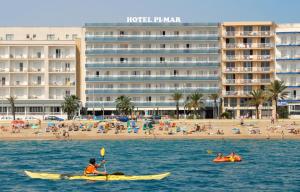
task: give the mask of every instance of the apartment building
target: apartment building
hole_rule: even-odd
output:
[[[290,115],[300,115],[300,55],[300,24],[294,24],[278,24],[276,28],[276,78],[285,82],[285,85],[288,86],[287,90],[289,94],[285,101],[280,101],[278,105],[288,106],[289,111]]]
[[[109,112],[115,110],[115,99],[121,95],[126,95],[132,98],[135,105],[135,109],[149,114],[156,110],[161,112],[170,110],[174,110],[175,103],[171,98],[172,93],[179,91],[183,93],[184,97],[180,102],[180,110],[184,111],[184,103],[188,95],[197,91],[204,94],[204,101],[206,108],[206,117],[212,116],[212,102],[208,99],[208,95],[219,92],[220,65],[219,42],[219,24],[215,23],[100,23],[88,23],[84,25],[85,31],[85,41],[82,46],[86,48],[84,58],[85,68],[82,73],[86,75],[83,80],[82,94],[83,102],[89,111],[95,111],[96,113],[102,110]]]
[[[11,110],[10,106],[7,100],[8,97],[12,96],[16,98],[16,109],[17,115],[42,115],[57,114],[62,115],[61,104],[65,96],[70,95],[76,95],[77,86],[76,81],[76,66],[80,63],[77,56],[80,49],[80,39],[82,32],[82,28],[62,27],[1,27],[0,30],[0,100],[1,105],[0,112],[2,115],[9,114]]]
[[[275,25],[271,22],[224,22],[221,26],[221,30],[222,36],[221,40],[222,50],[222,61],[221,65],[222,75],[222,81],[221,85],[223,101],[222,109],[231,113],[233,117],[238,118],[242,116],[247,117],[255,117],[255,107],[249,107],[249,101],[251,98],[248,94],[253,90],[266,89],[270,82],[274,80],[275,58],[274,59],[275,49]],[[271,103],[267,102],[260,106],[260,116],[271,116],[273,107]]]

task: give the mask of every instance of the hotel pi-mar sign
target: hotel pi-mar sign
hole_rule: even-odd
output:
[[[181,23],[181,18],[179,17],[127,17],[127,23]]]

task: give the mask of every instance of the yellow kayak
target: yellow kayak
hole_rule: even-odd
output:
[[[30,178],[39,179],[58,180],[62,179],[73,180],[84,180],[103,181],[115,181],[120,180],[118,181],[127,180],[161,180],[165,178],[170,175],[170,172],[153,175],[142,175],[138,176],[120,175],[113,175],[101,176],[97,176],[71,175],[60,174],[48,173],[39,173],[27,171],[24,171],[26,175],[30,177]]]

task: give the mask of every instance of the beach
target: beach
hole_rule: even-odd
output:
[[[135,134],[133,130],[129,133],[127,128],[126,123],[120,123],[113,120],[108,120],[109,124],[109,128],[102,134],[97,127],[91,127],[89,131],[80,129],[76,131],[69,129],[70,124],[79,124],[88,125],[98,123],[95,121],[67,121],[63,122],[63,127],[58,128],[54,131],[50,130],[46,130],[49,122],[45,121],[41,122],[41,128],[34,128],[20,129],[14,133],[10,124],[12,121],[2,121],[0,125],[6,127],[0,130],[0,140],[10,141],[25,140],[123,140],[146,139],[300,139],[300,120],[288,119],[282,119],[276,120],[273,125],[269,119],[263,119],[259,120],[253,119],[247,119],[243,120],[243,125],[241,125],[241,120],[205,119],[187,120],[189,119],[167,119],[160,122],[169,122],[154,124],[151,131],[142,129],[144,121],[139,119],[135,125],[140,128]],[[116,133],[116,124],[120,124],[124,125],[124,128]],[[56,125],[62,124],[62,122],[55,122]]]

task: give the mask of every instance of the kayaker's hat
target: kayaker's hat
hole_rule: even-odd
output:
[[[89,161],[90,164],[95,164],[96,162],[95,158],[91,158]]]

